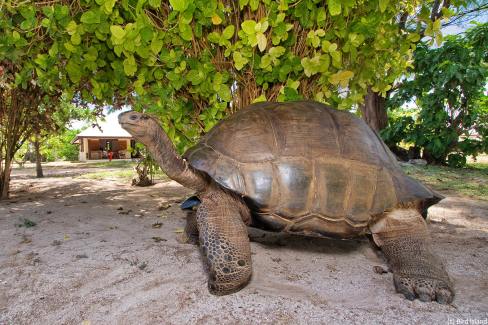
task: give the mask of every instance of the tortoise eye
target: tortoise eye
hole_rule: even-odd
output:
[[[134,114],[130,116],[130,119],[133,120],[137,120],[137,115]]]

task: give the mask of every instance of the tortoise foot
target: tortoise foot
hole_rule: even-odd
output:
[[[454,298],[454,291],[451,284],[449,282],[442,280],[424,277],[413,277],[398,275],[394,274],[394,282],[397,292],[401,293],[409,300],[413,300],[417,298],[421,301],[425,302],[436,301],[441,304],[448,304],[452,302]]]

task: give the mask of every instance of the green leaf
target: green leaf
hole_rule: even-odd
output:
[[[112,25],[111,27],[110,25],[110,31],[112,36],[112,40],[113,44],[118,45],[120,45],[124,43],[124,39],[126,35],[126,31],[120,26],[116,25]]]
[[[162,80],[164,77],[165,73],[162,69],[158,69],[154,71],[154,78],[158,80]]]
[[[152,40],[150,47],[151,47],[151,51],[155,54],[158,54],[161,50],[163,46],[163,41],[155,38],[155,39]]]
[[[38,64],[41,68],[45,70],[48,66],[48,56],[45,54],[39,54],[35,60],[35,63]]]
[[[420,35],[418,33],[412,32],[414,33],[410,33],[407,38],[410,41],[415,43],[419,41],[420,39]]]
[[[339,15],[341,12],[341,4],[340,0],[327,0],[328,7],[330,15],[333,16]]]
[[[241,70],[249,61],[246,57],[242,56],[243,55],[239,52],[233,52],[233,58],[235,67],[237,70]]]
[[[258,10],[257,9],[259,5],[259,0],[249,0],[249,4],[251,8],[252,11]]]
[[[228,40],[229,39],[234,35],[235,29],[234,25],[229,25],[223,30],[222,35],[224,38]]]
[[[81,42],[81,38],[79,34],[77,33],[76,33],[71,36],[71,41],[73,45],[79,45]]]
[[[347,87],[349,80],[354,76],[354,72],[348,70],[344,70],[336,73],[329,77],[329,81],[334,85],[336,85],[340,84],[343,88]]]
[[[251,35],[256,33],[255,26],[256,28],[256,22],[252,20],[245,20],[242,24],[241,22],[241,26],[243,30],[246,34]]]
[[[326,12],[324,8],[323,7],[319,7],[317,11],[317,15],[316,20],[317,18],[317,23],[319,23],[326,20]]]
[[[58,44],[56,41],[51,47],[48,52],[50,56],[54,58],[58,53]]]
[[[205,75],[202,71],[198,70],[190,70],[186,76],[187,79],[195,86],[201,84],[205,79]]]
[[[94,10],[90,10],[84,13],[83,13],[80,19],[80,21],[86,24],[96,24],[100,23],[100,13]]]
[[[209,40],[212,43],[216,43],[217,45],[220,41],[220,35],[216,32],[212,32],[207,35],[208,42]]]
[[[253,100],[252,103],[265,102],[267,100],[265,94],[263,94]]]
[[[154,8],[159,8],[161,5],[161,0],[149,0],[149,5],[153,7]]]
[[[332,51],[334,52],[330,52],[330,56],[332,57],[332,63],[334,67],[338,68],[338,69],[342,67],[342,56],[341,52],[337,51]]]
[[[186,10],[189,4],[189,0],[169,0],[171,7],[176,11],[182,12]]]
[[[257,40],[257,44],[260,51],[263,52],[266,48],[267,44],[267,40],[265,35],[262,33],[258,33],[256,36]]]
[[[140,34],[142,40],[145,42],[149,42],[153,37],[153,32],[151,28],[147,27],[144,28],[139,31],[139,35]]]
[[[116,0],[105,0],[103,7],[104,12],[108,14],[110,14],[111,13],[116,2]]]
[[[258,32],[264,33],[267,29],[269,27],[269,23],[266,21],[262,22],[260,22],[255,25],[255,31]]]
[[[84,58],[88,61],[96,61],[98,57],[98,52],[96,48],[92,46],[93,47],[89,47],[88,52],[84,54]]]
[[[69,35],[74,35],[72,34],[76,33],[77,29],[77,25],[75,21],[70,21],[66,27],[66,31],[67,31]]]
[[[286,50],[283,46],[278,46],[270,48],[269,53],[269,54],[275,58],[277,58],[284,54]]]
[[[50,19],[46,18],[43,18],[41,22],[41,25],[46,28],[48,28],[49,27],[51,23]]]
[[[193,32],[191,26],[192,25],[187,24],[179,23],[179,29],[181,38],[182,38],[187,41],[191,41],[193,38]]]
[[[379,0],[379,4],[380,12],[383,13],[386,9],[389,3],[389,0]]]
[[[128,57],[123,61],[124,71],[127,76],[134,76],[136,71],[137,71],[137,65],[133,56],[131,55]]]
[[[65,42],[63,45],[67,50],[73,53],[75,53],[77,50],[77,48],[73,46],[74,45],[70,42]]]
[[[218,92],[218,96],[223,100],[227,102],[230,102],[232,98],[232,95],[230,89],[227,85],[223,84],[222,84]]]
[[[433,22],[433,26],[432,28],[434,32],[436,32],[440,31],[441,25],[441,21],[442,20],[438,19]]]
[[[82,73],[79,65],[73,62],[75,61],[71,60],[70,60],[66,66],[66,70],[70,79],[74,82],[77,83],[81,80]]]

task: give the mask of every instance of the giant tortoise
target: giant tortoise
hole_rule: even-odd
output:
[[[157,120],[145,114],[131,111],[120,114],[119,124],[146,146],[168,176],[184,186],[195,190],[200,203],[193,219],[189,218],[185,231],[189,238],[197,234],[209,271],[208,287],[211,293],[221,295],[232,293],[246,285],[252,274],[250,245],[246,225],[266,230],[313,236],[347,239],[371,233],[374,242],[383,250],[393,272],[395,288],[409,299],[450,303],[454,296],[453,287],[442,263],[432,252],[430,238],[424,218],[428,207],[438,202],[442,197],[402,172],[394,156],[376,133],[360,119],[349,113],[313,101],[298,101],[283,103],[259,103],[240,110],[214,127],[192,148],[180,157]]]

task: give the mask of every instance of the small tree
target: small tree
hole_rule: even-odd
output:
[[[46,125],[52,113],[52,109],[48,107],[44,109],[38,109],[43,99],[48,100],[43,94],[42,90],[34,84],[28,82],[25,87],[11,88],[0,88],[0,200],[8,197],[9,186],[12,163],[16,152],[31,136],[39,125]]]
[[[487,97],[484,93],[488,76],[487,59],[488,37],[488,24],[481,24],[467,31],[466,36],[448,36],[441,48],[430,48],[424,44],[420,44],[415,52],[415,63],[411,74],[407,77],[388,103],[389,109],[397,112],[391,115],[391,125],[381,133],[390,146],[398,145],[402,141],[409,143],[423,150],[423,158],[432,163],[442,164],[447,163],[453,166],[461,166],[465,164],[467,155],[475,155],[488,150],[487,124],[488,116]],[[412,105],[416,106],[405,110],[401,105]]]

